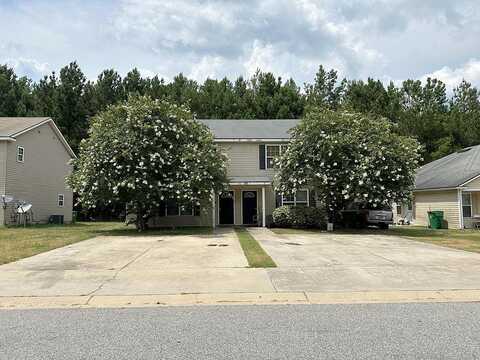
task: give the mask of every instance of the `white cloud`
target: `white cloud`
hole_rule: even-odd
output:
[[[177,46],[207,46],[209,42],[215,38],[221,29],[227,30],[234,29],[236,22],[235,12],[238,7],[233,3],[226,3],[219,1],[210,1],[206,2],[197,0],[190,1],[184,0],[123,0],[114,21],[114,32],[122,39],[142,42],[147,45],[163,47],[173,49]],[[216,31],[205,31],[209,29]]]
[[[265,43],[260,40],[256,39],[251,46],[246,48],[243,64],[244,70],[247,76],[251,77],[258,69],[271,72],[285,79],[301,74],[304,75],[313,73],[314,74],[318,67],[318,63],[315,61],[311,61],[306,58],[302,58],[282,48],[272,44]]]
[[[0,62],[8,59],[20,75],[28,75],[35,79],[52,70],[57,70],[76,59],[89,79],[94,79],[105,68],[114,68],[124,75],[135,66],[146,76],[160,75],[168,79],[182,72],[200,81],[207,77],[234,78],[240,75],[251,75],[258,68],[283,77],[293,77],[299,85],[312,80],[319,65],[337,69],[341,76],[352,78],[404,79],[409,78],[420,78],[425,74],[441,77],[448,83],[454,83],[463,76],[474,83],[479,84],[476,65],[480,48],[480,26],[478,22],[480,7],[478,0],[424,0],[358,0],[159,0],[67,1],[58,6],[60,1],[44,0],[0,1],[0,22],[3,26],[0,41]]]
[[[207,78],[219,78],[223,77],[222,73],[225,71],[224,67],[226,66],[225,59],[220,56],[206,56],[201,59],[199,63],[193,65],[191,71],[187,76],[191,78],[198,81],[203,81]]]
[[[453,69],[447,66],[442,67],[442,68],[431,73],[425,75],[421,77],[421,80],[424,81],[429,77],[438,79],[445,83],[448,89],[451,90],[457,86],[463,79],[475,85],[476,86],[480,86],[480,60],[472,58],[461,66]]]
[[[42,63],[37,61],[34,59],[23,58],[21,57],[16,59],[6,59],[0,62],[1,63],[5,63],[14,69],[16,73],[22,76],[26,76],[30,78],[38,78],[48,74],[51,72],[50,68],[48,63]]]

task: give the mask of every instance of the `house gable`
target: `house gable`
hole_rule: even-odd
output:
[[[47,222],[49,216],[59,214],[64,216],[67,222],[71,220],[72,198],[72,191],[66,186],[65,179],[71,172],[72,168],[70,161],[72,154],[65,145],[63,137],[59,137],[57,130],[52,121],[48,121],[16,135],[15,141],[3,142],[7,144],[6,159],[5,193],[13,196],[17,200],[23,200],[33,205],[34,217],[36,221]],[[19,147],[24,148],[23,161],[19,161],[17,157]],[[58,207],[58,194],[64,195],[64,207]],[[5,222],[10,222],[11,212],[5,214]]]

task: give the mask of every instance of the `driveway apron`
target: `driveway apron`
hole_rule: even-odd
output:
[[[232,229],[220,229],[211,235],[165,236],[112,236],[98,237],[0,266],[0,296],[41,296],[110,295],[167,294],[213,292],[217,293],[248,292],[272,292],[273,288],[265,269],[250,269],[235,234]]]
[[[253,228],[249,230],[278,265],[278,267],[267,271],[277,291],[309,291],[314,292],[347,291],[379,291],[480,289],[480,254],[447,248],[394,236],[376,235],[343,235],[332,233],[310,233],[286,234],[278,235],[267,229]]]

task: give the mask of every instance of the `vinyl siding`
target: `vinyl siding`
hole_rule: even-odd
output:
[[[65,179],[72,169],[69,164],[70,156],[51,126],[47,123],[33,130],[27,132],[17,137],[16,142],[9,142],[7,146],[7,163],[6,192],[16,199],[20,199],[32,204],[32,208],[35,222],[47,222],[50,215],[63,215],[65,223],[71,222],[72,216],[73,197],[72,192],[65,184]],[[17,146],[23,146],[25,150],[25,159],[23,163],[17,162]],[[64,207],[58,207],[58,194],[64,194]],[[11,219],[11,207],[5,217],[8,223]]]
[[[444,211],[444,218],[447,222],[448,228],[454,229],[460,227],[458,200],[457,191],[455,190],[447,190],[443,191],[434,191],[414,192],[414,221],[415,225],[428,226],[428,216],[427,212],[437,210]]]
[[[7,194],[5,184],[6,186],[6,177],[7,155],[7,148],[8,142],[6,141],[1,141],[0,144],[0,195]],[[6,211],[3,208],[3,204],[0,204],[0,226],[3,226],[5,223],[5,215]]]
[[[478,179],[475,179],[465,185],[466,188],[476,189],[480,189],[480,178],[476,178]]]
[[[472,214],[475,215],[480,215],[480,192],[472,192]]]
[[[260,169],[259,156],[259,143],[218,143],[223,152],[227,155],[228,159],[227,174],[230,177],[267,177],[273,180],[274,173],[274,169]],[[274,144],[266,144],[270,146]]]

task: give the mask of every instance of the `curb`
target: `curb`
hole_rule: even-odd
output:
[[[78,308],[117,308],[140,307],[188,306],[207,305],[283,305],[302,304],[306,305],[319,304],[358,304],[381,303],[417,303],[468,302],[480,302],[480,290],[449,290],[427,291],[366,291],[344,292],[285,292],[263,293],[233,293],[211,294],[206,293],[190,294],[142,295],[124,295],[120,296],[112,295],[84,296],[8,297],[0,297],[0,309],[55,309]]]

